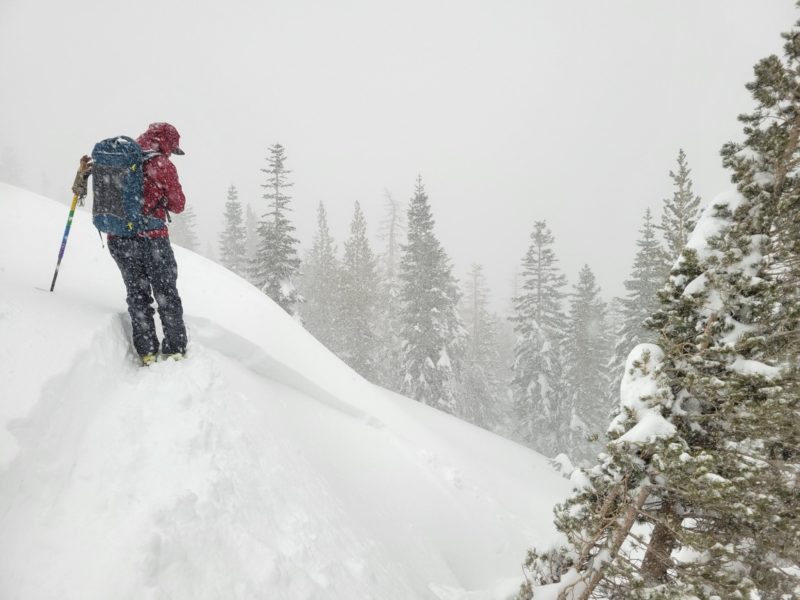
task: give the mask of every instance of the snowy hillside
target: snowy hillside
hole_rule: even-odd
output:
[[[551,523],[551,506],[566,495],[569,484],[537,454],[422,405],[370,385],[335,358],[262,294],[224,269],[192,253],[175,248],[190,340],[188,359],[140,368],[131,353],[122,279],[84,209],[77,213],[54,294],[48,290],[67,214],[66,206],[0,183],[0,479],[0,597],[18,600],[323,598],[328,599],[493,599],[507,597],[518,586],[525,552],[530,543],[545,544],[556,536]]]

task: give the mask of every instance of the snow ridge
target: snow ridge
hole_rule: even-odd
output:
[[[540,455],[435,410],[368,384],[332,355],[260,292],[228,271],[179,247],[176,254],[190,340],[188,359],[139,368],[131,349],[122,281],[83,208],[76,215],[55,294],[43,290],[49,282],[66,216],[65,206],[0,183],[0,315],[0,453],[0,597],[20,599],[238,599],[352,598],[482,600],[509,597],[520,583],[520,564],[529,545],[553,542],[552,506],[567,495],[570,485]],[[40,236],[26,235],[30,219],[40,224]]]

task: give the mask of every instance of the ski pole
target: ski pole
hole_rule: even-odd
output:
[[[59,268],[64,254],[73,218],[79,198],[77,194],[74,194],[62,241],[58,257],[58,259],[50,289],[51,293],[54,289]]]

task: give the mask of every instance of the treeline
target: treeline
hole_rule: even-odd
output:
[[[384,221],[379,228],[384,247],[376,252],[369,240],[366,220],[358,202],[354,203],[350,230],[340,252],[330,230],[324,203],[318,204],[317,225],[310,248],[301,258],[290,217],[290,180],[283,146],[271,146],[263,197],[268,208],[257,222],[243,209],[233,185],[228,192],[224,227],[219,240],[220,263],[253,283],[301,323],[316,338],[366,379],[484,427],[506,431],[511,420],[504,370],[499,330],[504,320],[491,312],[488,288],[479,265],[474,265],[463,290],[453,273],[451,261],[435,235],[433,215],[423,181],[419,177],[407,208],[386,192]]]
[[[554,247],[554,237],[544,221],[535,223],[529,248],[522,262],[522,290],[514,300],[513,322],[516,334],[511,390],[513,395],[516,438],[549,457],[564,453],[573,461],[581,463],[593,461],[612,415],[619,404],[619,389],[628,352],[639,343],[653,339],[653,335],[643,324],[657,303],[657,292],[665,285],[669,268],[676,258],[676,248],[682,247],[697,221],[700,199],[694,192],[685,153],[680,150],[676,170],[669,173],[673,184],[673,195],[664,200],[660,225],[654,224],[650,209],[645,210],[631,273],[624,283],[627,295],[608,303],[603,300],[591,268],[587,264],[581,269],[571,290],[567,291],[567,278],[560,270]]]
[[[653,338],[642,325],[657,301],[656,292],[666,281],[668,270],[697,220],[700,200],[693,191],[685,152],[679,151],[676,170],[670,172],[674,194],[664,200],[660,226],[646,210],[625,297],[606,302],[588,264],[581,269],[572,287],[558,265],[553,235],[543,220],[534,224],[528,249],[519,266],[517,291],[508,314],[497,314],[482,266],[476,263],[458,282],[448,255],[437,239],[431,205],[421,178],[417,179],[412,198],[403,205],[386,191],[378,237],[383,246],[373,249],[367,233],[368,227],[359,203],[354,203],[350,230],[340,249],[329,227],[325,204],[317,207],[317,226],[310,247],[301,257],[290,216],[292,183],[284,147],[273,145],[264,170],[263,214],[257,219],[249,207],[243,211],[236,187],[229,187],[219,245],[219,262],[257,286],[297,319],[316,338],[366,379],[523,443],[550,457],[563,453],[576,463],[592,460],[616,405],[626,353],[639,342]],[[187,235],[179,227],[172,237],[180,244]]]

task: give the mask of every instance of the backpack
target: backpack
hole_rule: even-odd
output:
[[[141,232],[165,227],[164,221],[155,217],[142,214],[144,181],[143,164],[146,157],[135,140],[124,135],[99,141],[94,147],[92,153],[93,165],[92,169],[93,181],[93,223],[100,232],[122,237],[132,237]]]

